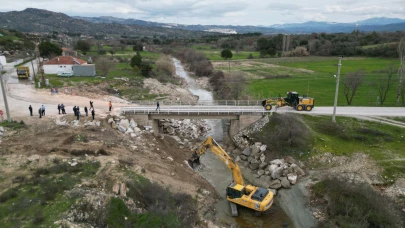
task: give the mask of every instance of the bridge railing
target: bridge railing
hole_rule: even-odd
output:
[[[216,106],[212,105],[202,106],[194,106],[179,105],[175,106],[162,106],[157,111],[155,106],[144,106],[122,107],[120,108],[121,112],[125,113],[138,114],[167,114],[190,115],[241,115],[260,114],[264,114],[268,112],[263,107],[259,106]]]
[[[262,101],[260,100],[214,100],[216,101],[208,100],[200,100],[196,102],[189,101],[185,102],[179,101],[165,101],[163,100],[158,102],[161,105],[216,105],[237,106],[261,106]],[[140,100],[138,101],[133,101],[132,104],[143,105],[156,105],[156,101],[150,101],[152,100],[144,101]]]

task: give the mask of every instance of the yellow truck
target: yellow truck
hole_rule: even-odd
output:
[[[29,67],[25,66],[20,66],[16,68],[17,72],[17,75],[20,80],[20,78],[23,79],[28,79],[30,75],[30,71]]]

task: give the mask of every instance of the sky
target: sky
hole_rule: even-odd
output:
[[[64,13],[70,16],[84,16],[88,17],[109,16],[138,19],[142,20],[168,23],[214,25],[269,25],[289,23],[300,23],[308,21],[351,22],[377,17],[405,18],[405,0],[292,0],[288,1],[284,0],[190,0],[67,0],[63,1],[53,0],[20,0],[16,1],[6,0],[0,0],[0,13],[15,10],[19,11],[28,8],[35,8]]]

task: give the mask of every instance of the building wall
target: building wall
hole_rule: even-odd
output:
[[[0,64],[4,66],[5,65],[7,64],[6,59],[6,57],[4,56],[0,56]]]
[[[45,75],[46,74],[50,74],[67,73],[73,73],[72,65],[57,65],[51,64],[53,65],[48,65],[44,64],[43,67]]]

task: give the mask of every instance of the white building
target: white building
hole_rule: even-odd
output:
[[[48,61],[43,63],[43,69],[45,74],[51,74],[68,73],[72,73],[73,75],[73,65],[86,65],[87,61],[79,59],[74,57],[68,56],[58,56]]]
[[[7,64],[6,57],[4,56],[0,56],[0,65],[4,65],[3,66]]]

